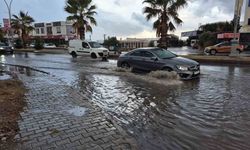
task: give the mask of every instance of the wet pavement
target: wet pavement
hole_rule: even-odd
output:
[[[199,80],[186,81],[181,84],[166,86],[156,83],[143,81],[128,75],[126,76],[120,75],[111,70],[116,66],[116,60],[110,60],[106,63],[99,60],[92,60],[85,57],[81,57],[74,59],[67,55],[34,54],[28,53],[26,54],[20,54],[4,56],[0,56],[0,62],[30,66],[50,73],[55,77],[61,80],[66,84],[78,89],[83,93],[91,100],[111,115],[116,122],[132,136],[136,139],[141,149],[217,149],[250,149],[250,145],[249,141],[250,137],[250,93],[248,92],[250,88],[248,80],[250,80],[250,66],[201,64],[201,70],[202,74]],[[77,113],[84,114],[86,109],[72,108],[70,112],[75,109]]]

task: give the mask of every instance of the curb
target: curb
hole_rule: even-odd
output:
[[[237,57],[223,56],[207,56],[191,55],[186,55],[184,56],[180,56],[182,57],[195,60],[199,62],[208,63],[229,63],[234,64],[232,63],[236,64],[234,63],[241,64],[250,64],[250,57],[241,56]]]

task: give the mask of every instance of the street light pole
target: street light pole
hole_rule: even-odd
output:
[[[6,0],[4,0],[5,3],[7,7],[9,16],[9,23],[8,36],[8,40],[9,44],[13,45],[12,44],[13,40],[13,35],[11,29],[11,7],[13,0],[10,0],[10,2],[8,4]],[[11,42],[10,40],[9,36],[10,38],[11,36]]]

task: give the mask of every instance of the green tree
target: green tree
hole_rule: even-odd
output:
[[[97,9],[96,5],[92,5],[92,0],[67,0],[66,5],[64,9],[67,13],[72,14],[66,18],[68,19],[66,20],[73,21],[74,23],[73,25],[76,30],[77,30],[77,34],[80,35],[80,39],[85,39],[85,32],[91,32],[93,31],[91,25],[97,25],[97,23],[94,17],[95,14],[97,14],[95,10]]]
[[[14,31],[20,35],[18,36],[21,36],[22,43],[23,47],[26,47],[26,43],[29,36],[29,33],[34,29],[32,25],[32,24],[34,21],[34,20],[30,15],[29,17],[28,12],[24,13],[23,11],[20,11],[18,15],[13,15],[14,18],[11,21],[11,23],[12,27],[16,30]]]
[[[154,41],[150,41],[148,44],[148,47],[155,47]]]
[[[119,44],[119,42],[116,37],[113,37],[106,39],[103,44],[103,45],[108,47],[113,46],[118,46]]]
[[[40,50],[44,48],[43,43],[44,45],[44,41],[40,38],[36,38],[35,41],[35,47],[34,48],[38,50]]]
[[[210,46],[216,44],[217,36],[216,38],[216,33],[209,32],[206,32],[202,33],[199,37],[199,44],[201,49],[206,48],[204,47]]]
[[[144,0],[143,3],[145,3],[149,6],[144,7],[144,9],[143,13],[146,14],[146,18],[148,21],[152,19],[152,18],[156,18],[158,19],[154,22],[153,27],[156,31],[156,35],[161,38],[160,39],[159,42],[159,46],[162,47],[167,48],[168,44],[168,31],[174,31],[177,29],[176,28],[174,24],[179,25],[183,23],[183,21],[179,18],[178,11],[181,8],[187,5],[187,1],[185,0]]]
[[[234,30],[234,26],[233,21],[231,22],[221,22],[211,23],[200,26],[200,30],[204,31],[205,32],[233,32]]]

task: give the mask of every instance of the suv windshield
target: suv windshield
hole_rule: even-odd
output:
[[[99,43],[95,42],[89,42],[90,46],[93,48],[101,48],[102,47]]]
[[[177,57],[177,55],[167,50],[163,49],[157,49],[152,51],[161,59],[167,59]]]

